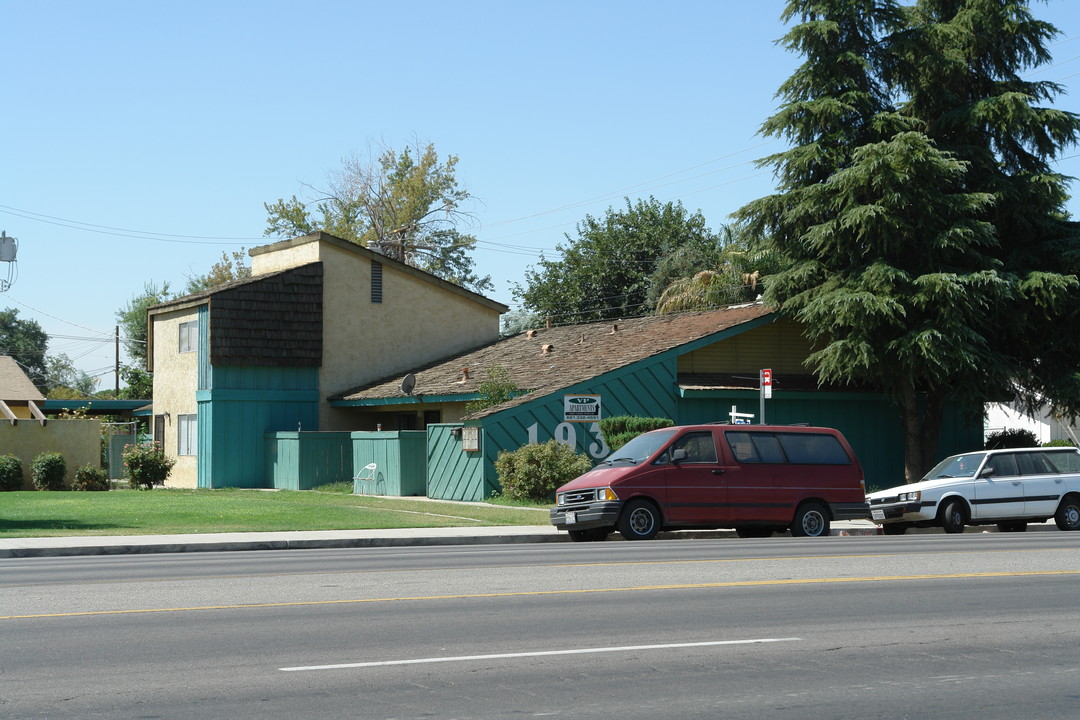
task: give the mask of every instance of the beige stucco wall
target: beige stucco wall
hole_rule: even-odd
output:
[[[176,463],[166,483],[167,487],[197,488],[197,456],[178,456],[177,416],[183,414],[195,414],[197,410],[196,395],[198,379],[198,352],[179,353],[179,327],[181,323],[199,319],[197,307],[154,315],[153,351],[154,365],[154,415],[168,414],[165,420],[164,449],[167,456],[175,459]]]
[[[290,247],[285,243],[272,251],[251,256],[251,268],[252,276],[257,276],[320,261],[320,242],[307,242]]]
[[[384,264],[382,303],[371,303],[371,261],[329,244],[324,247],[324,332],[323,365],[320,371],[320,392],[325,397],[377,379],[413,370],[424,364],[495,340],[498,336],[499,312],[453,292]],[[339,424],[344,416],[332,413],[325,404],[320,411],[320,430],[353,429]]]
[[[332,241],[316,240],[292,245],[285,243],[271,251],[252,255],[252,272],[255,276],[317,261],[323,262],[324,282],[323,313],[323,361],[319,377],[320,394],[325,398],[371,381],[415,370],[418,366],[497,340],[499,329],[499,310],[396,267],[388,259],[383,265],[382,303],[371,303],[371,258],[350,244],[342,245]],[[360,430],[355,412],[335,410],[325,403],[320,406],[319,430]]]
[[[42,452],[59,452],[64,458],[66,466],[65,485],[70,486],[78,467],[89,464],[101,468],[100,421],[96,419],[79,420],[49,420],[44,427],[34,420],[20,420],[14,425],[7,421],[0,422],[0,454],[11,454],[19,458],[23,466],[24,476],[23,490],[34,490],[31,475],[31,461]]]

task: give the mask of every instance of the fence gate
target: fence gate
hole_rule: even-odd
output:
[[[138,422],[125,422],[123,423],[101,423],[104,441],[105,468],[110,480],[121,480],[126,479],[126,469],[123,462],[123,450],[128,445],[136,444]]]

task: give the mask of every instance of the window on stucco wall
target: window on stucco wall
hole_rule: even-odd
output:
[[[179,353],[196,352],[198,343],[198,320],[185,322],[179,325]]]
[[[197,414],[184,414],[177,416],[178,444],[178,455],[197,455]]]

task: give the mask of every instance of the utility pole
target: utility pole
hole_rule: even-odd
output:
[[[120,376],[119,372],[120,364],[120,347],[119,328],[118,324],[115,328],[115,369],[114,373],[115,381],[115,392],[117,397],[119,396],[120,388]]]

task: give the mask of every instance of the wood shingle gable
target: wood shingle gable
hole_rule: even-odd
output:
[[[228,286],[212,295],[210,302],[210,363],[215,366],[240,365],[291,367],[317,367],[322,364],[323,266],[322,262],[314,263],[256,278],[251,282]]]
[[[147,310],[151,317],[168,311],[204,306],[209,306],[209,355],[211,364],[223,366],[316,367],[322,364],[323,340],[323,263],[315,262],[296,267],[256,276],[159,304]]]

